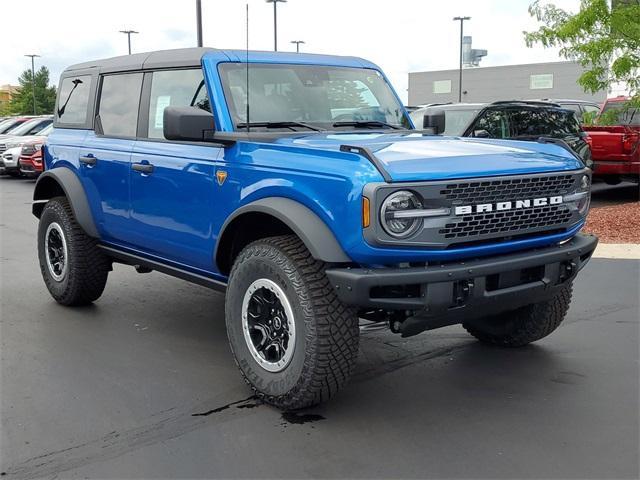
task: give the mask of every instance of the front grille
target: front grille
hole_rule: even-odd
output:
[[[403,183],[401,189],[413,191],[421,198],[425,209],[450,209],[451,215],[427,217],[422,218],[422,227],[406,239],[398,240],[389,236],[378,221],[373,229],[365,230],[367,241],[388,245],[402,245],[436,249],[450,249],[492,243],[497,243],[564,232],[572,228],[585,218],[579,211],[577,201],[564,199],[580,190],[581,181],[587,170],[577,171],[543,174],[491,177],[429,182]],[[365,196],[375,197],[375,208],[379,212],[385,199],[400,187],[386,184],[371,187],[375,192],[365,190]],[[544,200],[543,204],[534,207],[534,200]],[[550,200],[563,197],[559,204]],[[469,212],[456,215],[456,211]]]
[[[0,143],[0,154],[1,154],[6,151],[6,144],[2,143]]]
[[[446,239],[470,239],[499,233],[507,235],[517,234],[542,227],[552,229],[561,226],[571,219],[572,214],[566,205],[547,206],[501,212],[479,213],[461,217],[459,222],[446,224],[439,232]]]
[[[478,181],[447,184],[445,188],[440,190],[440,195],[444,198],[453,202],[458,201],[465,203],[488,203],[496,201],[508,201],[518,199],[567,194],[574,184],[574,175],[554,175],[552,176],[542,176]]]

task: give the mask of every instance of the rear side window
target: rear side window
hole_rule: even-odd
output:
[[[56,112],[56,122],[73,125],[74,124],[81,125],[85,123],[87,119],[88,104],[91,85],[91,75],[83,75],[74,77],[67,77],[62,80],[59,91]]]
[[[131,73],[103,76],[98,112],[103,134],[108,136],[129,137],[136,137],[138,114],[143,73]]]
[[[153,73],[151,88],[149,111],[148,138],[154,138],[163,139],[163,119],[164,109],[169,106],[193,106],[211,112],[202,70],[198,69],[158,71]]]
[[[518,110],[514,109],[510,111],[511,122],[514,136],[524,138],[531,137],[546,136],[559,137],[569,135],[578,135],[581,129],[575,115],[571,110],[561,109],[544,109],[528,109]]]

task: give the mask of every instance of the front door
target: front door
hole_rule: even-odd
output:
[[[167,141],[163,134],[163,110],[168,106],[192,106],[210,111],[201,68],[196,69],[164,70],[146,73],[143,99],[141,118],[146,119],[133,149],[130,172],[131,192],[131,214],[134,242],[144,252],[175,263],[208,272],[213,270],[214,233],[213,222],[216,211],[216,193],[219,187],[215,179],[216,163],[222,149],[215,145]]]

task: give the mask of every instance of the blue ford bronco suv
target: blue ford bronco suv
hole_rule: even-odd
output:
[[[349,380],[357,357],[360,321],[387,322],[392,332],[405,336],[456,323],[483,342],[515,348],[543,338],[559,326],[569,308],[574,278],[593,253],[598,239],[579,233],[589,209],[591,173],[576,155],[556,144],[437,136],[415,128],[383,72],[375,65],[359,58],[300,54],[234,51],[195,48],[139,54],[80,64],[67,68],[61,76],[52,132],[44,148],[46,169],[35,186],[33,212],[38,219],[38,257],[44,281],[54,300],[64,305],[85,305],[101,297],[113,262],[128,264],[143,272],[155,270],[226,292],[225,318],[230,345],[241,373],[260,399],[284,409],[303,408],[329,399]]]

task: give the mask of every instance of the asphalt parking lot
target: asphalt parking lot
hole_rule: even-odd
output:
[[[456,326],[405,339],[383,331],[364,333],[357,371],[352,383],[333,402],[301,413],[286,414],[252,399],[231,358],[225,337],[222,295],[158,273],[138,274],[131,268],[115,265],[103,297],[91,307],[70,309],[59,306],[50,298],[40,277],[35,250],[36,219],[29,214],[33,181],[0,177],[1,413],[0,474],[6,478],[162,478],[263,477],[524,478],[638,478],[639,350],[638,261],[594,259],[576,282],[574,300],[564,325],[546,340],[519,350],[484,347]]]

